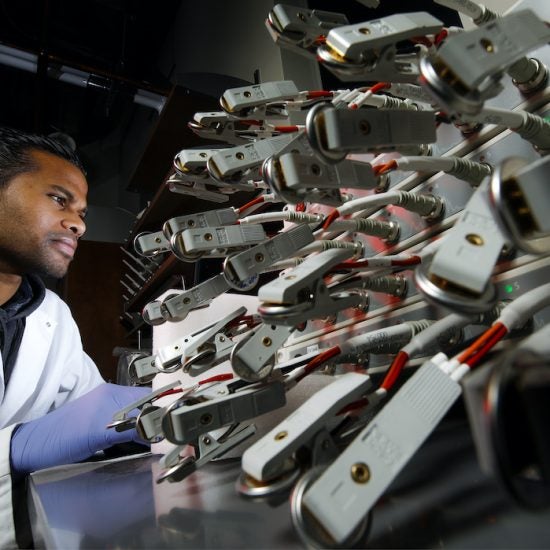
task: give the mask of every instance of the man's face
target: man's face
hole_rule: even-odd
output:
[[[87,182],[82,172],[71,163],[55,155],[40,151],[31,151],[31,155],[37,165],[37,170],[23,173],[13,178],[4,188],[0,188],[0,272],[21,275],[28,273],[34,273],[59,278],[64,276],[73,257],[77,244],[77,240],[85,231],[84,217],[86,210]]]

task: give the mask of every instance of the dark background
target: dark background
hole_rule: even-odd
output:
[[[216,109],[216,93],[242,84],[230,74],[211,77],[208,66],[204,67],[210,98],[202,98],[201,108],[173,107],[177,124],[163,130],[143,163],[143,155],[161,118],[155,110],[135,103],[132,96],[139,90],[169,97],[177,84],[179,97],[187,93],[186,82],[178,81],[178,67],[168,62],[158,63],[168,38],[181,33],[209,33],[209,28],[197,28],[192,18],[194,1],[178,0],[0,0],[0,45],[38,55],[37,72],[28,72],[8,66],[0,59],[0,124],[31,132],[50,134],[60,132],[72,137],[87,171],[90,206],[107,208],[130,227],[155,194],[169,168],[170,148],[187,131],[186,124],[194,110]],[[115,346],[137,347],[137,335],[124,316],[120,283],[123,254],[120,249],[120,240],[98,237],[98,231],[109,234],[108,221],[99,211],[95,215],[67,277],[61,282],[49,284],[68,302],[80,327],[85,348],[108,379],[115,379],[116,360],[111,353]],[[449,25],[461,24],[457,14],[430,1],[402,2],[387,0],[375,11],[354,1],[311,0],[308,7],[347,14],[350,24],[397,12],[427,10]],[[87,87],[80,87],[58,80],[63,65],[91,74]],[[220,1],[220,12],[211,14],[213,18],[223,17],[223,9],[241,10],[244,4],[236,0]],[[341,87],[341,83],[321,67],[322,83],[327,88]],[[196,280],[210,275],[213,267],[207,263],[190,272]],[[242,12],[243,28],[234,29],[234,40],[240,40],[246,31],[246,10]],[[192,17],[182,21],[177,15],[181,8]],[[140,332],[147,343],[147,327],[141,326]],[[136,173],[142,173],[142,184],[136,186]],[[217,207],[212,203],[206,203],[201,209]],[[178,55],[198,55],[196,50]]]

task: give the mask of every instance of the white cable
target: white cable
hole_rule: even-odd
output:
[[[358,223],[354,220],[358,220],[362,218],[358,218],[354,219],[342,220],[337,220],[333,222],[330,226],[330,231],[336,232],[345,231],[353,231],[357,229]],[[322,233],[322,230],[317,230],[321,233]]]
[[[352,354],[358,354],[365,353],[373,349],[393,343],[398,343],[410,339],[413,335],[415,331],[415,325],[411,322],[405,322],[405,323],[394,325],[362,334],[347,339],[339,345],[341,351],[339,355]]]
[[[345,90],[339,94],[334,96],[331,103],[335,106],[341,103],[348,103],[356,96],[361,93],[357,88],[352,90]]]
[[[259,224],[268,222],[279,221],[297,223],[319,223],[323,220],[323,216],[319,214],[309,214],[302,212],[286,211],[284,212],[272,212],[243,217],[239,221],[240,225]]]
[[[348,108],[358,108],[364,104],[368,102],[368,106],[373,106],[378,108],[384,106],[385,96],[379,95],[375,95],[370,89],[365,92],[362,92],[348,104]]]
[[[441,198],[431,194],[415,193],[403,191],[390,191],[388,192],[364,197],[353,200],[339,207],[336,211],[340,216],[364,209],[368,207],[373,208],[377,208],[391,204],[399,206],[405,209],[416,213],[422,216],[427,216],[433,218],[439,216],[443,211],[444,204]]]
[[[319,252],[335,248],[347,248],[356,250],[360,248],[357,242],[350,242],[330,240],[319,240],[311,243],[303,247],[296,252],[301,256],[307,255],[315,252]]]
[[[395,160],[398,168],[403,171],[418,171],[422,172],[431,171],[447,171],[452,169],[454,157],[434,157],[413,156],[409,157],[402,157]]]
[[[505,109],[489,107],[484,107],[477,115],[471,116],[463,115],[462,119],[469,122],[472,121],[503,126],[513,129],[520,127],[524,122],[524,115],[525,111],[514,111]]]
[[[368,260],[368,268],[388,267],[392,267],[396,261],[405,261],[409,260],[413,256],[417,256],[420,254],[414,254],[402,253],[404,254],[399,254],[368,258],[362,258],[357,261]]]
[[[423,87],[414,84],[402,83],[391,83],[390,87],[387,91],[393,95],[398,97],[411,99],[411,100],[432,105],[434,102],[433,98],[427,93]]]
[[[262,195],[264,203],[269,202],[283,202],[278,196],[273,193],[265,193]]]
[[[550,305],[550,282],[529,291],[517,298],[503,309],[501,314],[495,323],[501,322],[509,331],[521,327],[538,311]]]
[[[471,371],[470,367],[466,364],[460,364],[453,369],[450,374],[451,379],[457,382],[465,375]]]
[[[407,345],[403,347],[401,351],[405,353],[410,357],[417,355],[425,351],[427,347],[434,344],[439,337],[450,331],[456,331],[473,322],[476,317],[454,313],[446,316],[439,320],[423,331],[416,335]]]
[[[390,191],[388,192],[375,195],[371,195],[352,200],[337,208],[340,215],[346,215],[367,208],[375,208],[389,205],[396,201],[400,200],[402,191]]]
[[[507,127],[519,134],[520,136],[531,143],[536,147],[542,150],[546,150],[550,148],[550,123],[545,119],[537,115],[521,110],[514,111],[496,108],[484,107],[479,114],[472,116],[462,116],[461,119],[467,122],[473,121]]]
[[[480,185],[484,178],[491,174],[491,167],[485,163],[481,163],[453,156],[443,157],[408,156],[394,159],[398,169],[404,171],[433,172],[442,171],[468,182],[476,186]]]

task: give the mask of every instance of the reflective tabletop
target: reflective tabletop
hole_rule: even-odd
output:
[[[31,475],[29,499],[33,533],[37,546],[51,548],[282,548],[289,549],[307,547],[292,524],[288,492],[262,500],[244,498],[234,489],[240,473],[239,459],[222,460],[208,464],[180,482],[156,484],[155,480],[161,472],[158,462],[159,457],[147,454],[100,462],[86,463],[42,471]],[[382,548],[546,548],[550,545],[550,512],[532,514],[517,508],[500,488],[479,469],[467,421],[458,414],[445,420],[426,442],[372,511],[369,536],[358,543],[359,547]]]

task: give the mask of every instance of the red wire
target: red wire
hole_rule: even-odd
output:
[[[202,380],[197,383],[198,385],[202,385],[213,382],[220,382],[230,380],[235,376],[231,373],[225,373],[223,374],[215,375],[206,379]],[[174,388],[161,393],[155,397],[155,400],[169,395],[178,394],[187,391],[183,388]]]
[[[325,97],[328,98],[333,97],[333,92],[331,91],[320,90],[317,90],[313,91],[308,91],[306,95],[307,99],[312,99],[321,97]]]
[[[420,37],[415,37],[411,38],[411,41],[415,43],[419,43],[424,45],[429,48],[434,45],[433,44],[431,40],[424,36],[418,36]]]
[[[343,415],[356,410],[363,408],[369,404],[369,402],[368,398],[364,397],[364,398],[358,400],[351,403],[350,403],[341,409],[336,415],[337,416]]]
[[[448,33],[447,29],[443,29],[435,36],[434,41],[434,45],[438,46],[447,38],[448,34]]]
[[[484,345],[467,360],[464,362],[471,368],[475,367],[487,354],[497,343],[501,341],[503,337],[507,334],[507,330],[503,325],[499,331],[495,332],[493,336],[488,340],[486,341]]]
[[[239,208],[238,209],[238,213],[241,214],[252,207],[262,203],[265,202],[265,198],[263,196],[259,196]]]
[[[370,93],[374,94],[381,90],[390,88],[392,83],[388,82],[379,82],[368,88],[364,89],[360,89],[370,92]],[[353,104],[349,107],[352,109],[356,109],[358,108],[358,104]]]
[[[305,212],[306,208],[306,206],[304,202],[300,202],[296,204],[295,211],[298,212]]]
[[[230,322],[226,325],[228,329],[238,326],[243,323],[250,327],[260,323],[259,319],[253,315],[243,315]]]
[[[339,212],[336,208],[327,216],[323,224],[322,229],[327,230],[330,225],[339,217]]]
[[[419,256],[414,255],[410,257],[410,258],[402,260],[393,260],[391,263],[392,266],[408,266],[417,265],[421,263],[423,259]]]
[[[340,346],[334,346],[320,353],[308,362],[304,368],[304,372],[298,379],[299,382],[301,380],[306,376],[323,365],[331,359],[341,353]]]
[[[370,267],[369,260],[364,259],[364,260],[353,261],[349,261],[343,262],[334,266],[333,270],[350,269],[361,269]],[[420,256],[415,255],[403,260],[392,260],[390,265],[397,267],[404,267],[416,265],[420,264],[422,260]]]
[[[298,126],[294,125],[289,125],[287,126],[276,126],[275,125],[274,130],[279,132],[282,133],[291,133],[299,131],[300,129]]]
[[[388,82],[379,82],[375,84],[369,89],[372,94],[376,93],[381,90],[390,88],[392,83]]]
[[[373,171],[375,175],[379,175],[387,172],[398,167],[397,163],[395,160],[391,160],[391,161],[377,165],[373,166]]]
[[[361,261],[351,261],[343,262],[334,266],[332,269],[334,271],[345,269],[360,269],[369,267],[369,260],[363,260]]]
[[[393,361],[380,387],[388,392],[397,380],[407,362],[408,362],[409,356],[406,352],[400,351],[396,356]]]
[[[157,396],[156,396],[155,400],[165,396],[181,393],[184,391],[182,388],[174,388],[176,389],[165,390],[167,391],[163,392]]]
[[[501,322],[497,322],[480,336],[479,338],[458,356],[457,360],[461,363],[465,363],[475,355],[477,354],[480,349],[484,346],[487,341],[491,340],[494,335],[500,333],[504,329],[504,334],[508,333],[507,332],[507,328]]]
[[[219,374],[200,381],[198,383],[199,385],[203,385],[208,383],[215,382],[227,381],[228,380],[233,379],[234,376],[233,373],[222,373],[224,374]]]

